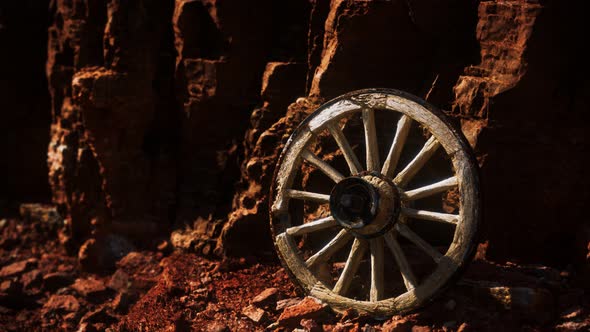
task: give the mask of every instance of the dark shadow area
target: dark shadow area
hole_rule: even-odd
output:
[[[465,67],[477,63],[479,59],[479,46],[475,34],[478,17],[476,1],[456,0],[451,2],[413,1],[372,2],[367,5],[368,14],[346,17],[339,20],[339,47],[320,86],[323,96],[329,99],[356,89],[381,87],[400,89],[424,98],[432,86],[433,81],[438,77],[436,85],[428,100],[442,109],[449,109],[454,97],[452,89]]]
[[[47,202],[50,198],[47,163],[47,148],[49,141],[50,113],[50,103],[45,72],[48,18],[48,1],[25,0],[21,1],[4,1],[0,3],[0,44],[3,48],[0,52],[0,149],[2,156],[0,163],[0,211],[7,213],[13,202],[38,201]]]
[[[562,267],[583,262],[590,233],[585,209],[590,198],[589,193],[590,178],[584,156],[588,155],[590,131],[587,97],[590,93],[589,68],[582,49],[588,33],[582,18],[587,8],[579,2],[548,1],[537,21],[524,58],[528,63],[527,73],[515,88],[495,98],[490,115],[490,128],[484,131],[480,139],[480,149],[487,153],[483,174],[485,218],[484,223],[484,236],[490,240],[488,258],[499,261],[513,259],[517,261],[541,263]]]
[[[203,3],[197,2],[186,2],[178,18],[178,29],[182,31],[183,40],[182,53],[182,57],[189,58],[217,59],[226,54],[229,46],[229,41],[225,39],[222,32],[210,14],[207,7]]]

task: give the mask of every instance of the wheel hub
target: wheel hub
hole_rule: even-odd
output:
[[[369,238],[381,235],[392,227],[398,219],[400,208],[400,202],[398,190],[392,182],[379,175],[381,174],[370,173],[348,177],[336,184],[331,193],[330,198],[330,206],[331,212],[337,222],[343,227],[349,230],[354,235],[358,237]]]

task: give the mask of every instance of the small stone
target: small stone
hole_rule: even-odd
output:
[[[486,258],[487,250],[488,252],[489,241],[484,241],[486,242],[479,243],[476,249],[474,260],[485,260]]]
[[[339,322],[334,326],[329,326],[323,325],[322,327],[324,331],[342,332],[346,332],[361,331],[360,326],[358,322]]]
[[[295,305],[285,308],[285,309],[278,319],[279,325],[286,327],[297,327],[302,319],[309,319],[320,320],[326,318],[328,309],[327,305],[316,299],[311,297],[305,297],[302,301]]]
[[[358,317],[359,316],[358,312],[353,309],[349,308],[340,313],[340,321],[343,322],[347,321],[351,321]]]
[[[164,240],[159,244],[157,246],[157,250],[162,252],[166,252],[170,251],[170,248],[171,246],[169,242],[170,241]]]
[[[447,310],[451,311],[455,309],[457,304],[455,300],[451,299],[450,300],[446,302],[444,306]]]
[[[43,278],[43,287],[45,290],[52,291],[65,287],[73,283],[74,280],[71,274],[64,272],[56,272],[47,274]]]
[[[13,263],[9,265],[3,267],[0,271],[0,278],[5,278],[21,274],[31,269],[32,268],[37,266],[37,260],[32,258],[32,259],[25,260]]]
[[[122,269],[126,271],[134,270],[151,263],[153,260],[153,258],[141,252],[133,251],[126,255],[117,262],[117,267]]]
[[[173,247],[180,249],[187,250],[192,250],[197,242],[197,237],[191,232],[177,230],[177,231],[172,232],[170,237],[170,241]]]
[[[244,308],[243,307],[242,313],[243,315],[249,318],[253,321],[257,323],[264,321],[268,318],[267,314],[264,310],[259,308],[252,305],[250,305]]]
[[[51,225],[60,226],[64,226],[64,220],[61,216],[57,211],[57,207],[49,205],[34,203],[26,203],[20,205],[19,211],[22,218],[27,221],[32,222],[38,222],[36,221],[47,223]]]
[[[40,286],[41,285],[42,277],[41,273],[39,270],[35,269],[35,270],[30,271],[23,274],[20,279],[23,285],[24,289],[29,289]]]
[[[49,312],[75,312],[79,310],[80,306],[78,300],[74,296],[68,295],[52,295],[43,307],[44,311]]]
[[[110,288],[119,291],[121,291],[129,288],[130,283],[128,274],[123,271],[124,270],[118,269],[111,277],[107,285]]]
[[[409,321],[405,318],[395,317],[393,319],[387,322],[383,325],[383,331],[390,332],[407,332],[411,331],[413,323]]]
[[[213,332],[229,332],[230,330],[226,325],[220,322],[212,322],[210,323],[209,323],[206,329],[206,331]]]
[[[306,331],[313,332],[320,332],[323,330],[317,322],[311,319],[302,319],[300,322],[300,326],[304,328]]]
[[[590,329],[590,320],[584,320],[586,321],[578,322],[566,322],[556,326],[554,331],[565,332],[572,332],[585,331],[589,331]]]
[[[264,308],[269,306],[277,301],[279,294],[279,290],[276,288],[267,288],[259,294],[252,299],[252,304],[256,305],[256,306]]]
[[[23,285],[19,282],[11,280],[7,280],[0,283],[0,292],[3,293],[10,295],[16,295],[21,293]]]
[[[466,323],[462,323],[457,330],[457,332],[466,332],[473,331],[472,326]]]
[[[547,289],[522,287],[491,287],[488,294],[507,310],[512,310],[521,314],[526,318],[540,323],[544,323],[551,319],[552,314],[547,314],[555,311],[555,307],[553,295]]]
[[[581,316],[582,315],[584,310],[580,307],[573,307],[575,308],[570,308],[561,313],[561,318],[565,320],[571,320]]]
[[[286,299],[285,299],[277,301],[276,310],[276,311],[280,311],[287,307],[289,307],[298,304],[303,299],[299,298],[288,298]]]
[[[79,294],[85,297],[99,297],[105,294],[106,288],[103,282],[99,280],[90,278],[88,279],[77,279],[71,287],[73,289]]]

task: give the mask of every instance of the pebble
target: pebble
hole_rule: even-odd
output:
[[[126,289],[129,288],[130,284],[129,279],[129,275],[119,268],[111,277],[107,285],[110,288],[114,290],[121,291]]]
[[[253,321],[257,323],[264,321],[268,318],[268,314],[262,309],[254,306],[252,305],[246,306],[248,307],[243,308],[242,313],[243,315],[249,318]]]
[[[277,301],[276,310],[276,311],[280,311],[287,307],[289,307],[298,304],[303,299],[299,298],[288,298],[286,299],[285,299]]]
[[[276,288],[267,288],[259,294],[252,299],[252,304],[253,304],[259,307],[265,307],[269,306],[274,303],[276,303],[279,295],[279,290]]]
[[[297,327],[302,319],[310,319],[319,320],[326,317],[328,308],[327,305],[316,299],[311,297],[305,297],[302,301],[295,305],[286,308],[280,316],[278,320],[280,326],[289,327]]]
[[[0,278],[5,278],[21,274],[37,266],[37,260],[33,258],[13,263],[9,265],[3,267],[0,271]]]
[[[30,271],[23,274],[20,279],[25,289],[30,289],[38,286],[41,284],[42,278],[41,272],[39,270],[35,269],[35,270]]]
[[[97,297],[103,295],[106,290],[106,288],[103,282],[96,279],[91,278],[87,279],[77,279],[71,287],[73,289],[79,294],[85,297]]]
[[[74,296],[68,295],[52,295],[42,308],[46,312],[75,312],[79,310],[80,306],[79,302]]]

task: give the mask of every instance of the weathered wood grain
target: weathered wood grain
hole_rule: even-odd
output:
[[[369,109],[362,109],[362,115],[365,137],[366,162],[368,171],[379,171],[380,167],[379,154],[379,146],[377,140],[377,136],[375,124],[375,119],[374,110],[369,108]]]
[[[451,214],[435,212],[423,210],[419,210],[410,208],[402,207],[401,213],[405,216],[418,219],[434,221],[443,222],[454,224],[458,223],[460,219],[460,215]]]
[[[291,227],[286,230],[287,234],[293,236],[298,236],[306,234],[320,230],[336,226],[338,224],[333,217],[329,215],[329,217],[322,218],[314,221],[297,226]]]
[[[454,176],[441,181],[436,183],[419,188],[407,191],[403,194],[404,199],[411,201],[419,199],[426,197],[449,190],[450,189],[457,186],[458,182],[456,177]]]
[[[315,254],[310,257],[306,260],[306,264],[308,267],[312,267],[321,262],[325,262],[344,246],[349,242],[352,236],[347,230],[342,229],[333,239]]]
[[[404,114],[399,120],[397,126],[395,136],[386,159],[383,166],[381,173],[389,178],[393,178],[394,173],[398,163],[404,145],[411,128],[412,120],[409,116]]]
[[[302,153],[302,157],[307,161],[325,174],[332,179],[336,183],[344,179],[344,176],[325,161],[319,158],[314,154],[305,148]]]
[[[344,156],[349,168],[352,175],[360,173],[363,169],[356,155],[352,149],[348,141],[337,124],[328,123],[327,127],[330,133],[338,145]]]
[[[417,287],[418,283],[416,278],[413,273],[409,263],[399,244],[390,231],[383,236],[394,257],[397,263],[405,285],[407,290],[411,290]]]
[[[394,178],[393,182],[398,186],[402,188],[409,182],[428,161],[436,151],[439,147],[439,143],[434,136],[431,136],[427,142],[425,143],[423,147],[411,162]]]
[[[342,295],[346,294],[352,282],[353,278],[357,271],[366,251],[367,247],[366,241],[355,238],[344,268],[339,278],[332,291],[337,294]]]
[[[321,203],[329,203],[330,195],[298,190],[288,189],[287,191],[286,189],[286,194],[289,198],[306,200],[311,201],[313,201]]]

